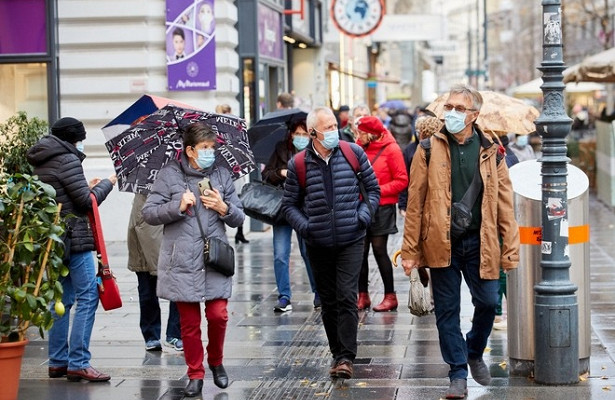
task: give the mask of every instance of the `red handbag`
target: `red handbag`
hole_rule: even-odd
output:
[[[99,298],[104,310],[108,311],[122,307],[122,302],[118,286],[115,278],[109,267],[105,243],[102,231],[102,224],[101,224],[97,201],[95,195],[91,193],[90,195],[92,202],[92,210],[88,215],[93,234],[97,254],[98,266],[98,271],[97,275]]]

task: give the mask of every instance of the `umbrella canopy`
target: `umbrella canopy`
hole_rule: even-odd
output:
[[[588,82],[594,82],[615,83],[615,48],[611,48],[586,58],[579,64],[564,71],[564,82],[579,82],[583,81]]]
[[[102,128],[102,131],[106,140],[110,140],[124,131],[141,118],[150,114],[169,104],[190,109],[195,109],[195,107],[189,105],[172,99],[146,94],[145,94],[115,118]]]
[[[379,105],[380,108],[395,109],[407,109],[407,107],[405,103],[401,100],[388,100]]]
[[[305,119],[308,113],[296,108],[291,109],[282,109],[270,112],[266,114],[248,130],[248,136],[251,148],[256,162],[261,163],[267,163],[275,149],[276,144],[281,141],[286,139],[290,123],[296,120]]]
[[[159,170],[172,159],[179,159],[183,148],[181,132],[191,123],[202,121],[210,125],[217,134],[218,146],[216,152],[216,165],[229,170],[234,180],[253,171],[255,165],[253,156],[248,143],[245,121],[237,117],[183,108],[172,105],[167,105],[151,114],[112,139],[106,142],[106,146],[111,156],[118,178],[119,189],[123,191],[148,194]]]
[[[527,104],[521,100],[499,93],[491,91],[480,91],[484,101],[477,120],[478,125],[484,132],[488,132],[498,136],[509,133],[524,134],[532,133],[536,130],[534,122],[540,114],[536,108]],[[444,111],[443,107],[447,100],[449,94],[447,93],[440,96],[426,108],[443,120],[444,115]]]

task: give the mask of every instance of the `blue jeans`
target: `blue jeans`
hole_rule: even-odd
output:
[[[468,371],[467,363],[468,359],[481,359],[493,326],[498,298],[499,280],[485,280],[480,278],[480,237],[478,231],[461,239],[452,245],[452,258],[450,267],[430,269],[432,281],[436,320],[439,336],[440,347],[443,359],[450,366],[449,375],[450,380],[457,379],[467,379]],[[464,341],[460,325],[460,287],[462,274],[470,291],[474,308],[471,330],[467,334]]]
[[[99,301],[96,277],[96,265],[92,251],[71,253],[69,267],[69,274],[65,277],[60,278],[63,288],[63,295],[62,300],[65,306],[65,313],[62,317],[58,317],[54,310],[54,301],[50,305],[54,321],[53,325],[49,332],[49,367],[56,367],[67,366],[69,370],[80,370],[90,367],[91,356],[89,348],[91,334]],[[76,302],[69,339],[69,325],[71,310]]]
[[[161,312],[158,298],[156,294],[157,282],[157,276],[145,271],[143,272],[137,272],[140,312],[140,327],[143,337],[146,342],[152,340],[160,340],[161,330]],[[179,315],[175,302],[169,302],[169,312],[166,330],[166,341],[175,338],[180,339],[181,335]]]
[[[278,298],[286,297],[290,301],[291,295],[289,264],[291,248],[291,239],[293,230],[291,226],[286,224],[273,225],[274,268],[274,272],[278,291]],[[312,292],[316,293],[316,287],[311,268],[306,252],[304,240],[297,233],[297,238],[301,255],[305,264]]]

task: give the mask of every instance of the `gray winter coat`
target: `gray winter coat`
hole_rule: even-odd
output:
[[[203,241],[197,220],[197,214],[200,219],[206,237],[217,237],[227,242],[225,226],[237,227],[243,223],[244,217],[241,203],[236,193],[230,174],[227,170],[214,167],[200,171],[196,170],[189,166],[186,156],[182,154],[181,163],[173,161],[166,165],[159,173],[142,211],[145,222],[154,225],[165,225],[158,263],[157,295],[162,298],[178,302],[198,302],[222,298],[231,298],[232,279],[204,266],[203,253]],[[221,216],[215,211],[205,208],[199,200],[198,182],[208,176],[213,187],[217,189],[228,206],[227,215]],[[180,213],[181,198],[187,187],[194,193],[197,199],[197,204],[189,209],[189,213]]]

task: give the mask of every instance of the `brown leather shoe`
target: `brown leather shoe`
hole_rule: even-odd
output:
[[[389,294],[385,294],[385,296],[382,302],[378,305],[373,308],[373,310],[377,312],[392,311],[397,309],[398,305],[398,303],[397,298],[395,293],[387,293]]]
[[[359,292],[358,298],[357,305],[358,310],[362,310],[367,309],[371,306],[371,300],[368,292]]]
[[[66,366],[63,366],[59,367],[49,367],[48,369],[48,373],[50,378],[59,378],[63,377],[67,375],[67,368]]]
[[[101,382],[110,380],[110,375],[105,374],[101,372],[90,366],[90,367],[80,370],[67,370],[67,379],[70,381],[78,381],[82,379],[92,382]]]
[[[336,376],[337,378],[348,379],[352,378],[353,372],[353,364],[351,361],[347,360],[343,360],[339,362],[338,362],[336,366]]]

